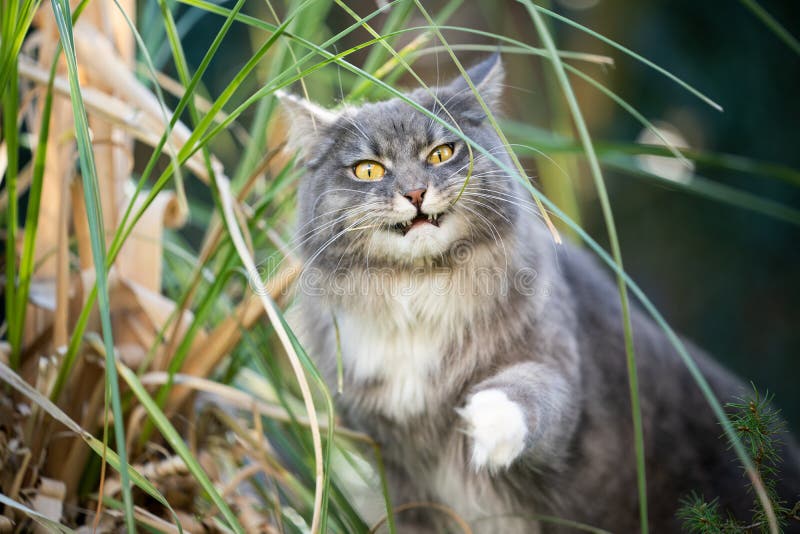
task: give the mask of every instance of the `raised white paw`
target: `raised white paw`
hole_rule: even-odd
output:
[[[509,399],[505,392],[498,389],[488,389],[479,392],[470,397],[465,407],[459,410],[459,414],[464,418],[468,426],[468,432],[473,440],[473,445],[471,463],[476,470],[486,467],[491,471],[507,467],[517,458],[524,448],[526,435],[528,431],[523,412],[519,405]]]

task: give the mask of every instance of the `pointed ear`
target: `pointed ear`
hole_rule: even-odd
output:
[[[303,160],[308,161],[308,149],[314,144],[309,142],[314,139],[328,127],[334,123],[337,117],[336,113],[322,107],[304,98],[281,91],[276,91],[275,95],[278,99],[288,124],[287,148],[293,152],[298,151]]]
[[[467,74],[475,87],[491,111],[495,114],[499,109],[502,95],[505,73],[500,54],[496,53],[466,70]],[[485,118],[485,113],[471,89],[463,77],[458,77],[452,81],[448,87],[452,100],[448,108],[454,108],[462,118],[475,122],[482,122]]]

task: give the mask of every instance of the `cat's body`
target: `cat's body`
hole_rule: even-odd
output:
[[[337,351],[341,351],[344,387],[338,403],[345,423],[369,434],[383,446],[394,503],[441,502],[469,521],[476,532],[524,533],[568,528],[530,518],[549,515],[625,533],[638,529],[638,503],[629,394],[619,297],[614,284],[587,253],[569,245],[556,246],[537,216],[528,192],[484,157],[477,156],[468,188],[454,203],[466,176],[467,149],[451,133],[396,99],[333,115],[290,99],[294,117],[315,116],[299,138],[319,141],[319,151],[303,150],[309,174],[301,186],[299,211],[306,263],[295,322],[304,344],[332,385],[336,383]],[[678,501],[694,490],[741,514],[753,506],[740,470],[709,407],[662,331],[634,308],[632,313],[647,458],[649,518],[655,532],[675,532]],[[508,158],[470,93],[458,82],[439,91],[439,98],[463,132],[508,164]],[[696,349],[690,348],[701,369],[722,400],[746,393],[742,384]],[[502,70],[498,60],[479,65],[471,74],[489,103],[497,103]],[[421,532],[435,524],[448,524],[443,513],[422,507],[400,516],[407,532]],[[361,183],[349,172],[358,161],[379,161],[387,173],[378,180]],[[795,447],[786,448],[785,481],[797,485],[800,475]],[[433,165],[424,155],[448,142],[453,155]],[[421,105],[443,114],[425,91],[410,95]]]

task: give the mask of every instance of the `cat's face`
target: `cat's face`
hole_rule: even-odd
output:
[[[333,113],[292,97],[283,97],[284,104],[290,111],[293,145],[299,148],[307,173],[302,179],[299,194],[299,239],[306,260],[317,265],[348,267],[355,264],[384,265],[408,265],[427,259],[446,261],[456,247],[503,246],[503,239],[516,218],[519,204],[518,185],[484,156],[473,150],[473,166],[468,185],[464,188],[470,165],[470,153],[465,141],[398,98]],[[409,94],[410,98],[450,123],[456,122],[465,134],[505,162],[508,157],[478,102],[463,80],[459,79],[434,91],[450,116],[442,110],[428,91],[419,90]],[[499,58],[495,56],[469,70],[471,78],[488,104],[494,108],[500,95],[503,72]]]

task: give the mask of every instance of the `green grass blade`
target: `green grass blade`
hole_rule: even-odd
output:
[[[187,468],[225,518],[226,522],[235,532],[244,534],[244,530],[234,514],[201,466],[191,452],[181,436],[168,420],[166,416],[147,392],[133,371],[119,363],[119,373],[144,408],[162,435],[176,453],[182,458]]]
[[[205,131],[213,121],[216,115],[233,95],[241,83],[252,71],[292,20],[293,16],[289,16],[283,24],[276,28],[274,33],[238,73],[229,84],[203,119],[197,123],[185,146],[179,152],[178,159],[182,163],[187,158],[181,158],[194,144],[201,132]],[[212,46],[208,50],[191,80],[186,86],[183,96],[176,107],[170,124],[174,126],[183,110],[193,102],[193,91],[220,44],[222,37],[238,14],[235,10],[226,10],[225,14],[231,22],[226,21]],[[120,231],[114,237],[111,247],[111,253],[115,254],[142,214],[165,184],[160,178],[157,185],[153,187],[131,224],[126,226],[134,203],[130,203],[121,220]],[[182,74],[188,73],[188,67],[174,31],[174,25],[169,23],[172,14],[163,7],[162,12],[168,25],[168,30],[174,47],[174,56]],[[137,185],[137,194],[146,182],[155,166],[159,155],[167,139],[163,134],[158,145],[154,151]],[[205,147],[206,143],[198,143],[194,150]],[[313,0],[306,0],[298,10],[309,4]],[[224,123],[229,125],[232,120]]]
[[[607,230],[614,261],[621,271],[623,269],[622,258],[613,215],[597,155],[594,150],[592,141],[578,103],[568,79],[566,72],[548,28],[530,0],[519,0],[527,9],[542,41],[550,53],[551,62],[561,89],[567,101],[594,180]],[[635,359],[630,309],[626,284],[619,274],[617,280],[622,310],[626,358],[627,362],[636,458],[637,482],[639,497],[640,525],[642,534],[647,534],[649,527],[647,507],[647,495],[643,430],[639,397],[638,378]]]
[[[0,503],[9,508],[22,513],[33,519],[36,523],[45,528],[50,532],[59,532],[65,534],[73,534],[75,531],[57,522],[52,520],[46,516],[22,504],[15,501],[0,493]]]
[[[135,525],[133,511],[133,502],[128,471],[127,454],[125,448],[125,420],[122,410],[116,370],[113,334],[111,325],[107,275],[105,241],[98,188],[98,182],[91,141],[89,136],[88,123],[78,78],[78,71],[72,34],[72,22],[68,3],[64,0],[50,0],[59,30],[60,39],[67,63],[71,100],[73,110],[86,209],[91,238],[91,246],[95,268],[96,282],[106,356],[106,380],[111,395],[116,443],[121,464],[122,490],[125,507],[125,522],[129,531],[134,533]]]
[[[171,56],[171,48],[167,40],[165,29],[162,25],[152,25],[153,29],[151,34],[142,36],[149,49],[154,51],[152,54],[153,58],[153,62],[158,68],[163,69],[167,61]],[[170,10],[173,15],[178,17],[175,23],[181,41],[197,24],[201,20],[204,13],[198,10],[188,10],[180,13],[177,2],[170,2]],[[145,8],[151,8],[152,13],[151,17],[157,17],[161,15],[160,11],[161,7],[158,3],[148,2]],[[141,20],[150,20],[147,15],[143,15]]]
[[[393,9],[389,14],[380,32],[380,35],[387,35],[407,25],[414,5],[412,1],[404,1]],[[387,56],[387,51],[382,47],[373,47],[370,51],[363,65],[363,70],[374,74],[385,60]],[[370,89],[371,85],[368,80],[362,79],[351,91],[347,98],[349,100],[357,99],[365,94]]]
[[[182,292],[178,298],[174,299],[178,304],[161,327],[154,340],[137,374],[141,375],[145,371],[150,360],[167,337],[167,330],[172,326],[179,315],[179,311],[187,308],[190,298],[202,276],[209,285],[204,298],[197,306],[198,309],[203,309],[205,300],[215,298],[211,296],[215,291],[215,285],[220,276],[227,276],[233,268],[233,250],[229,243],[224,243],[217,247],[215,252],[208,256],[203,262],[199,262],[197,258],[190,255],[170,242],[164,242],[167,251],[177,254],[186,260],[188,264],[194,267],[193,271],[189,276],[188,290]],[[259,202],[253,211],[252,220],[261,220],[265,211],[270,205],[276,194],[287,183],[287,179],[291,174],[287,165],[281,174],[273,180],[271,188],[264,193]],[[211,272],[207,265],[215,257],[223,258],[221,265],[217,270],[221,272],[219,276]],[[180,345],[171,360],[182,360]],[[203,322],[197,318],[196,313],[195,322]],[[181,367],[177,366],[175,373]]]
[[[419,0],[414,0],[417,7],[437,36],[439,40],[446,49],[467,85],[483,110],[489,123],[494,130],[503,146],[509,146],[508,140],[488,106],[470,78],[466,70],[453,52],[438,26]],[[540,200],[534,196],[535,205],[557,244],[561,242],[561,238]],[[512,151],[507,151],[513,164],[520,176],[526,176],[526,172],[516,154]],[[467,187],[472,168],[470,163],[470,168],[463,186],[456,200],[456,202]],[[472,159],[471,149],[469,155]]]
[[[532,3],[532,8],[570,26],[586,33],[619,50],[651,68],[670,79],[718,111],[722,111],[722,107],[707,96],[675,75],[663,68],[626,47],[612,40],[597,32],[570,19],[538,5]]]
[[[650,121],[631,105],[617,94],[581,71],[569,65],[562,63],[562,67],[591,85],[618,105],[658,138],[667,148],[673,156],[685,165],[689,166],[689,162],[679,149],[673,145],[651,121]]]
[[[27,210],[25,222],[22,254],[20,258],[19,277],[19,285],[16,297],[16,306],[11,314],[16,317],[13,330],[10,324],[9,337],[12,352],[16,346],[20,350],[27,312],[27,303],[35,262],[35,247],[46,158],[49,144],[48,140],[53,99],[53,89],[56,71],[61,48],[60,43],[51,66],[48,83],[45,94],[41,114],[41,121],[37,145],[34,156],[32,177],[27,206]],[[13,368],[17,362],[13,356],[11,362]],[[20,357],[17,351],[16,358]]]
[[[119,457],[112,449],[105,447],[103,443],[85,430],[52,402],[24,380],[9,367],[0,362],[0,379],[31,401],[56,421],[63,425],[77,436],[81,437],[98,456],[105,459],[116,470],[121,473],[122,465]],[[128,475],[133,483],[164,506],[171,514],[179,530],[182,530],[176,514],[164,497],[157,489],[131,466],[127,466]]]
[[[522,185],[534,195],[539,197],[546,206],[550,210],[574,231],[583,242],[615,273],[622,276],[626,284],[658,326],[663,331],[683,362],[715,415],[754,488],[758,498],[765,510],[771,510],[771,506],[762,480],[750,456],[716,396],[694,360],[678,336],[648,297],[629,275],[617,265],[614,259],[587,233],[554,204],[537,190],[529,182],[521,181]],[[486,151],[476,145],[477,150],[483,154],[506,172],[512,171]],[[775,532],[774,527],[770,526],[771,532]]]
[[[275,308],[282,328],[297,354],[299,361],[310,375],[318,389],[323,395],[325,403],[325,412],[328,420],[327,439],[327,445],[324,450],[323,465],[324,469],[322,483],[320,531],[326,533],[327,514],[330,496],[330,464],[331,454],[334,446],[335,416],[333,401],[326,384],[313,362],[299,342],[280,311]],[[393,530],[390,534],[395,534]]]
[[[429,31],[435,28],[443,30],[477,35],[513,45],[528,54],[544,56],[545,51],[513,38],[500,34],[472,28],[448,25],[438,24],[436,26],[422,25],[400,29],[390,32],[380,32],[385,39],[408,33],[415,33]],[[318,46],[323,49],[333,44],[349,33],[362,22],[367,22],[384,11],[405,0],[392,0],[366,16],[359,19],[359,23],[344,30],[331,39]],[[605,56],[560,50],[559,55],[567,59],[595,62],[605,64],[613,64],[613,60]],[[178,0],[184,4],[189,5],[217,15],[226,16],[230,13],[228,9],[205,0]],[[277,26],[251,16],[239,13],[235,16],[236,20],[251,27],[272,33],[276,30]],[[497,51],[497,47],[493,45],[455,45],[454,49],[460,48],[467,49]],[[449,14],[449,7],[458,5],[457,1],[448,4],[435,19],[446,19]],[[289,31],[285,31],[286,37],[301,42],[302,38]],[[418,55],[424,53],[432,53],[436,49],[428,48],[423,50],[412,52],[410,56]],[[314,43],[306,41],[304,44],[307,48]]]
[[[380,445],[376,442],[373,446],[373,452],[376,462],[380,479],[381,492],[384,499],[384,503],[387,513],[387,524],[391,534],[396,534],[396,520],[395,520],[393,507],[389,490],[389,485]]]
[[[648,181],[657,183],[667,188],[682,191],[766,216],[791,224],[800,226],[800,210],[785,205],[759,196],[724,185],[698,175],[694,173],[685,183],[670,179],[645,171],[632,158],[616,157],[601,158],[604,166],[616,169],[635,177],[642,178]]]
[[[406,70],[418,56],[414,54],[424,43],[427,37],[431,34],[430,30],[426,30],[415,38],[398,52],[394,52],[391,42],[386,43],[392,51],[392,58],[374,71],[374,76],[380,79],[385,79],[393,84],[404,70],[396,68],[401,65]],[[448,20],[463,2],[463,0],[451,0],[441,8],[435,19],[436,26]],[[363,78],[350,94],[349,99],[357,99],[373,87],[372,82]],[[385,50],[386,46],[372,48],[372,51]],[[385,36],[391,32],[383,31],[378,34]],[[369,68],[364,68],[367,72],[371,72]]]
[[[404,1],[391,10],[380,32],[381,36],[391,33],[400,28],[407,26],[414,6],[413,2],[409,1]],[[379,46],[371,49],[366,59],[362,68],[367,72],[374,73],[385,60],[387,56],[387,51]]]
[[[636,159],[637,155],[650,155],[669,157],[671,153],[665,146],[622,143],[596,142],[595,149],[603,167],[612,168],[656,184],[768,216],[792,224],[798,225],[800,211],[775,201],[706,178],[696,173],[690,174],[685,182],[676,181],[643,170]],[[565,138],[560,138],[531,126],[504,120],[503,125],[518,148],[522,148],[536,152],[541,149],[549,153],[566,153],[583,154],[582,147]],[[792,182],[798,172],[791,169],[748,159],[685,149],[684,153],[694,162],[731,171],[750,172],[763,172],[765,176]]]
[[[187,102],[193,125],[197,125],[201,122],[191,97],[195,86],[218,49],[232,24],[236,15],[244,4],[244,0],[239,0],[228,16],[205,55],[195,75],[190,80],[188,64],[170,12],[166,8],[166,3],[162,0],[161,5],[167,29],[167,33],[179,75],[183,84],[188,87],[181,102]],[[196,317],[189,331],[183,338],[175,354],[170,362],[169,371],[171,376],[179,370],[202,323],[202,317]],[[274,34],[238,74],[234,79],[239,78],[243,80],[257,64],[256,58],[260,59],[271,47],[274,42]],[[235,80],[223,92],[223,96],[217,99],[205,119],[213,118],[222,107],[220,103],[231,97],[238,85]],[[207,171],[213,184],[215,180],[215,171],[212,166],[206,143],[200,145]],[[158,406],[162,407],[167,397],[171,383],[167,383],[159,391],[156,397]],[[144,443],[149,437],[152,427],[149,423],[146,423],[140,435],[140,442]],[[204,308],[207,312],[213,304],[213,299],[206,299]],[[176,109],[173,119],[177,118],[178,110]],[[149,161],[154,162],[155,152]],[[140,183],[147,177],[145,173]],[[190,139],[186,145],[192,144]],[[145,205],[149,204],[149,198]]]
[[[232,182],[234,189],[238,190],[245,178],[251,174],[263,154],[266,145],[267,123],[275,108],[275,98],[265,98],[258,103],[250,129],[250,142],[245,146],[241,161],[233,175]],[[319,32],[324,19],[311,10],[304,10],[297,15],[294,20],[286,29],[291,32],[300,31],[306,35],[313,35]],[[273,79],[292,67],[286,62],[290,51],[287,40],[281,40],[276,43],[266,80]],[[326,3],[327,10],[333,3]],[[202,9],[195,10],[202,13]]]
[[[17,120],[19,101],[16,57],[8,72],[4,73],[10,81],[8,90],[4,92],[2,97],[3,107],[3,123],[5,146],[7,156],[6,179],[6,192],[8,200],[6,215],[5,288],[5,308],[8,312],[6,319],[10,335],[11,349],[10,361],[12,368],[17,369],[20,364],[21,340],[22,328],[20,324],[21,320],[15,312],[17,305],[17,283],[18,279],[17,266],[16,247],[18,228],[18,206],[17,189],[19,146]]]
[[[96,283],[90,290],[87,299],[75,324],[67,349],[67,351],[61,363],[49,398],[54,402],[58,401],[69,377],[76,360],[80,346],[83,340],[83,335],[86,329],[90,315],[97,298],[98,287]]]
[[[800,187],[800,170],[783,165],[725,153],[712,152],[690,148],[682,148],[681,153],[688,159],[702,166],[729,171],[747,173],[782,182],[795,187]],[[534,146],[549,153],[582,153],[582,146],[565,137],[531,125],[506,119],[500,122],[504,129],[515,142]],[[626,142],[596,141],[595,150],[603,157],[610,157],[620,155],[649,155],[670,157],[673,153],[665,146]]]
[[[28,34],[34,16],[42,0],[24,0],[21,6],[18,0],[7,0],[0,4],[0,40],[0,90],[4,96],[8,90],[15,90],[8,85],[16,84],[16,69],[17,59],[22,48],[23,41]]]
[[[296,11],[279,26],[274,28],[274,33],[252,60],[237,74],[206,116],[194,129],[187,142],[177,156],[181,164],[198,150],[207,145],[210,140],[229,125],[248,107],[265,95],[296,80],[325,65],[335,60],[330,58],[299,75],[291,77],[278,86],[275,79],[265,88],[260,90],[203,137],[200,136],[210,127],[215,115],[231,97],[241,82],[254,68],[258,58],[268,50],[280,36],[284,34]],[[167,168],[159,178],[131,222],[126,226],[132,207],[130,203],[124,215],[118,231],[115,235],[109,250],[109,257],[113,259],[139,219],[160,190],[164,187],[171,174],[171,168]],[[138,193],[154,167],[157,154],[154,154],[144,171],[137,187]],[[212,11],[229,17],[231,11],[209,4]],[[306,40],[295,36],[294,38],[303,44],[320,50],[323,49]],[[354,24],[336,36],[342,36],[357,28],[359,24]],[[342,56],[375,42],[375,39],[367,44],[351,49]],[[165,137],[162,136],[156,153],[163,147]],[[307,0],[297,10],[304,8],[312,0]],[[181,109],[180,102],[174,114],[175,118]],[[328,41],[325,45],[335,42],[335,38]],[[190,4],[197,3],[207,5],[203,2],[193,2],[189,0]],[[188,90],[181,102],[188,97]],[[300,60],[301,63],[310,56]],[[91,303],[91,296],[87,304]]]
[[[151,190],[146,200],[141,208],[134,217],[130,225],[126,226],[137,198],[148,179],[150,173],[155,166],[166,142],[168,134],[177,122],[182,112],[192,99],[194,87],[198,84],[201,77],[212,56],[207,53],[175,110],[167,128],[154,151],[139,181],[112,240],[109,250],[107,268],[113,263],[123,244],[132,231],[136,223],[166,184],[166,179]],[[97,284],[91,289],[74,328],[62,365],[59,370],[51,396],[54,400],[58,398],[74,365],[80,343],[88,321],[91,309],[97,297]],[[181,165],[187,158],[178,158]],[[209,113],[213,117],[216,111]],[[174,170],[171,165],[169,171]]]
[[[315,406],[297,349],[298,344],[283,319],[276,305],[265,291],[257,291],[263,306],[287,354],[301,390],[305,407],[311,426],[317,472],[317,482],[315,491],[314,516],[312,522],[312,533],[317,533],[327,518],[325,513],[319,514],[318,511],[325,511],[327,504],[327,483],[329,479],[325,467],[329,460],[329,450],[324,457]],[[227,182],[218,179],[215,184],[217,188],[216,194],[220,197],[224,224],[250,280],[254,283],[261,284],[259,273],[245,243],[233,212],[233,199]],[[333,407],[329,393],[326,397],[326,405]],[[330,428],[333,429],[333,420],[331,412]],[[329,447],[332,446],[332,432],[329,439]],[[312,371],[316,378],[320,377],[316,371]]]
[[[155,94],[159,104],[159,108],[164,122],[167,126],[163,135],[164,135],[171,150],[168,151],[168,156],[174,171],[177,198],[180,204],[180,209],[188,211],[186,197],[182,172],[175,156],[175,151],[170,140],[170,136],[173,126],[167,116],[167,108],[161,88],[158,82],[156,71],[151,57],[141,35],[123,7],[118,0],[113,0],[117,9],[124,19],[136,42],[140,52],[144,58],[147,69],[153,83]],[[136,195],[132,195],[131,204],[135,203],[136,199]]]
[[[167,130],[163,133],[148,162],[138,183],[132,199],[121,219],[119,229],[124,230],[130,216],[135,200],[149,177],[169,139],[169,133],[177,123],[181,115],[187,106],[193,106],[194,100],[194,92],[199,84],[202,77],[228,31],[243,2],[240,0],[234,7],[228,18],[222,26],[200,63],[194,75],[189,81],[184,80],[184,94],[179,101],[169,121]],[[188,65],[179,40],[172,15],[164,0],[160,0],[159,4],[167,30],[168,39],[173,51],[173,57],[179,74],[188,78]],[[112,256],[124,240],[120,240],[121,232],[117,231],[112,242],[111,251]],[[161,189],[153,188],[150,195],[145,203],[147,207]],[[208,112],[209,117],[213,118],[222,106]],[[138,220],[137,216],[130,227]],[[139,210],[140,215],[145,210]]]
[[[230,275],[234,273],[233,266],[234,252],[231,248],[227,253],[219,275],[215,279],[209,290],[205,293],[194,314],[194,318],[188,330],[182,337],[177,348],[170,359],[167,371],[170,378],[159,390],[155,397],[156,404],[159,408],[163,408],[171,389],[173,376],[180,371],[185,361],[195,337],[202,327],[224,289]],[[143,444],[148,440],[151,429],[147,424],[143,429],[139,441]]]
[[[478,51],[488,53],[498,52],[504,54],[534,55],[543,57],[547,56],[547,51],[539,48],[529,46],[499,45],[467,44],[450,44],[449,48],[455,51]],[[562,59],[589,62],[600,65],[613,65],[613,61],[610,57],[594,54],[573,51],[559,50],[559,55]],[[431,46],[412,51],[409,55],[416,56],[435,54],[447,51],[447,48],[443,46]],[[463,28],[462,31],[466,33],[473,33],[467,28]],[[489,36],[494,36],[489,32],[480,32]],[[438,26],[443,29],[446,26]]]
[[[781,24],[755,0],[740,0],[742,4],[746,7],[771,31],[792,50],[800,56],[800,41],[796,38]]]

